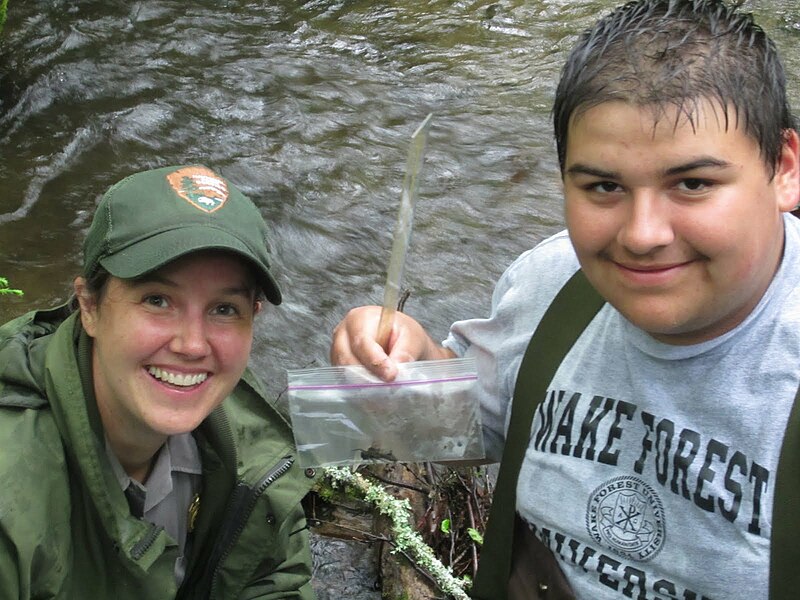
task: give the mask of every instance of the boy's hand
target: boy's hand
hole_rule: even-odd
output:
[[[381,310],[380,306],[365,306],[352,309],[334,329],[330,355],[331,364],[337,365],[361,364],[378,377],[386,381],[393,381],[397,374],[397,363],[414,361],[453,358],[455,354],[434,342],[418,322],[404,313],[396,313],[393,327],[389,338],[388,355],[376,340]]]

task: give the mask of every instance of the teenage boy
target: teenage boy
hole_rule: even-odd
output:
[[[386,380],[395,377],[397,362],[468,355],[477,358],[487,447],[493,459],[501,457],[515,385],[525,349],[550,302],[579,268],[605,303],[562,360],[535,416],[516,489],[516,510],[533,533],[552,550],[576,596],[585,599],[652,598],[767,598],[776,471],[787,421],[800,380],[800,221],[789,214],[800,199],[800,146],[786,98],[784,72],[772,42],[750,17],[713,0],[639,0],[618,8],[581,37],[565,62],[552,113],[565,198],[566,229],[520,256],[501,277],[494,292],[490,317],[456,322],[442,345],[435,343],[415,320],[398,313],[387,356],[374,340],[380,308],[364,307],[351,311],[335,330],[330,358],[337,364],[362,363]]]
[[[264,299],[278,305],[282,296],[270,271],[265,222],[254,204],[226,180],[203,166],[183,166],[136,173],[109,189],[98,206],[84,246],[83,275],[74,281],[78,309],[67,306],[27,314],[0,327],[0,572],[0,598],[172,599],[311,598],[309,548],[301,501],[314,477],[297,466],[290,427],[265,397],[264,387],[247,368],[255,319]]]

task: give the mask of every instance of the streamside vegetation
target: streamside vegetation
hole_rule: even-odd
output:
[[[9,281],[5,278],[0,276],[0,296],[8,295],[23,296],[23,291],[18,289],[10,288],[9,285]],[[0,25],[2,25],[2,20],[0,20]],[[0,5],[0,6],[4,6],[4,3]],[[4,0],[0,0],[1,3]]]
[[[0,0],[0,32],[2,32],[3,27],[5,23],[7,14],[7,0]]]
[[[493,480],[484,467],[465,467],[455,468],[429,463],[402,464],[401,463],[363,465],[353,468],[326,468],[325,477],[305,501],[310,525],[320,535],[388,545],[389,552],[381,555],[379,567],[383,598],[418,600],[444,595],[456,600],[465,600],[476,570],[493,490]],[[372,512],[373,520],[363,517]]]

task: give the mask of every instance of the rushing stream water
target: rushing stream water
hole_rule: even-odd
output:
[[[434,113],[404,284],[413,292],[405,310],[429,325],[434,336],[443,337],[451,320],[486,313],[493,282],[514,256],[562,226],[560,187],[548,114],[562,57],[576,34],[617,1],[607,0],[395,1],[329,0],[259,2],[235,1],[10,0],[8,20],[0,41],[0,274],[26,292],[23,298],[0,297],[0,322],[34,307],[51,305],[67,298],[72,277],[79,271],[81,244],[97,200],[109,185],[136,170],[197,161],[218,170],[254,199],[271,225],[275,259],[285,303],[260,317],[253,364],[276,396],[285,384],[284,369],[326,362],[330,331],[351,305],[380,303],[410,135],[428,112]],[[800,0],[766,0],[746,3],[783,51],[793,105],[800,109]],[[329,587],[330,597],[356,598],[357,593]]]

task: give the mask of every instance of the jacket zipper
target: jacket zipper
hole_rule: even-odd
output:
[[[142,558],[142,557],[152,545],[155,541],[160,533],[164,529],[162,526],[152,525],[144,537],[137,542],[131,549],[131,557],[137,561]]]
[[[289,471],[295,460],[293,456],[285,456],[282,460],[265,474],[254,487],[246,491],[247,496],[241,500],[244,505],[244,509],[236,513],[236,518],[225,531],[220,532],[220,538],[227,538],[224,547],[220,548],[213,559],[209,561],[209,565],[214,569],[211,581],[211,592],[208,597],[213,597],[217,583],[217,576],[220,567],[236,542],[260,497],[272,484]],[[231,530],[233,534],[227,536]]]

